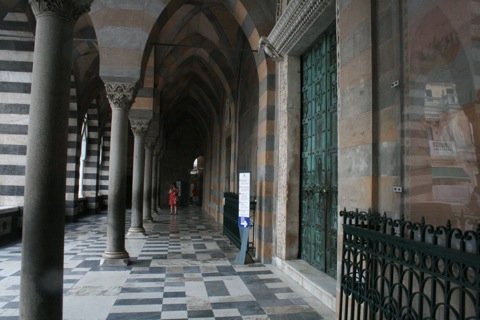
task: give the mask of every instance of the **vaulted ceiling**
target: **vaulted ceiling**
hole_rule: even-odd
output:
[[[255,60],[259,36],[267,36],[275,22],[276,0],[101,0],[93,0],[89,13],[82,16],[76,23],[73,56],[81,107],[89,103],[104,92],[103,82],[113,81],[134,82],[147,89],[142,95],[151,95],[153,120],[157,123],[151,127],[158,129],[162,120],[164,133],[172,131],[180,121],[189,122],[197,128],[202,139],[208,139],[211,129],[218,121],[227,100],[236,101],[241,72],[256,72]],[[26,0],[0,0],[0,14],[19,8],[30,13],[33,29],[35,22]],[[108,104],[103,103],[103,113],[108,112]]]

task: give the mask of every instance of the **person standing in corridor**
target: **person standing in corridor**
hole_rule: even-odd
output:
[[[169,189],[169,199],[170,211],[170,215],[175,214],[176,214],[177,210],[178,194],[178,188],[174,185],[176,184],[172,184]]]

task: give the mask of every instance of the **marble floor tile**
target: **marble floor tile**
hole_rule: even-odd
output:
[[[245,265],[231,265],[238,251],[223,234],[222,226],[215,223],[212,218],[204,215],[198,207],[180,207],[177,215],[173,217],[161,210],[152,223],[145,224],[146,236],[142,238],[127,238],[125,246],[130,255],[130,264],[124,267],[101,267],[99,263],[106,246],[106,235],[107,217],[105,213],[82,217],[78,222],[66,225],[65,232],[64,284],[64,301],[63,314],[65,320],[160,319],[235,320],[260,320],[264,319],[283,320],[306,320],[335,319],[335,314],[274,266],[257,263]],[[20,242],[0,247],[0,320],[18,319],[21,248]],[[127,212],[126,231],[130,225],[130,214]]]

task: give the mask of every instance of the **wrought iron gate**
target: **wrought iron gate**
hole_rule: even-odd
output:
[[[337,130],[337,84],[336,33],[335,24],[332,24],[322,35],[310,50],[302,56],[302,165],[301,188],[301,258],[321,270],[336,278],[337,242],[337,169],[338,155]]]
[[[234,193],[228,192],[224,192],[224,202],[223,232],[237,248],[240,248],[241,243],[238,225],[238,213],[239,199],[239,195]]]
[[[355,211],[348,212],[344,210],[340,214],[343,218],[343,241],[340,302],[338,313],[340,319],[417,320],[480,320],[480,223],[475,231],[464,231],[451,227],[450,221],[444,226],[435,227],[427,224],[423,221],[415,223],[401,219],[393,219],[377,214]]]

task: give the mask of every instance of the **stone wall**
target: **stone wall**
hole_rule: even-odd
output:
[[[78,194],[79,164],[79,160],[81,149],[81,126],[82,122],[79,123],[79,114],[77,104],[75,80],[72,74],[70,85],[69,117],[68,122],[68,134],[67,157],[66,186],[66,198],[65,207],[66,221],[75,221],[78,217],[79,199]],[[83,201],[80,208],[83,212]]]
[[[101,153],[101,160],[99,172],[99,193],[101,204],[100,209],[102,210],[106,209],[108,199],[109,183],[109,170],[110,148],[111,124],[110,120],[103,126],[101,135],[102,137],[102,142],[100,147]]]
[[[0,22],[0,32],[4,35],[0,39],[0,167],[0,206],[16,206],[23,207],[24,199],[25,168],[27,147],[28,118],[30,99],[31,77],[33,62],[34,39],[26,15],[22,13],[11,12],[6,15],[4,20]]]
[[[0,33],[4,35],[0,39],[0,157],[0,207],[20,207],[20,213],[24,203],[25,167],[27,147],[27,137],[29,117],[31,81],[31,77],[33,62],[34,36],[31,30],[31,25],[24,12],[9,12],[0,23]],[[66,211],[67,221],[76,219],[78,208],[78,182],[79,160],[81,142],[77,108],[76,83],[72,72],[70,90],[69,121],[68,136],[66,192]],[[98,164],[99,148],[97,107],[94,103],[89,110],[89,123],[90,127],[86,165],[86,177],[84,184],[86,192],[85,210],[92,210],[96,211],[99,206],[97,202],[98,186]],[[104,155],[103,172],[99,177],[104,180],[102,188],[105,195],[108,191],[108,160],[109,126],[105,131]]]
[[[100,205],[98,197],[99,187],[98,179],[100,166],[99,161],[100,145],[98,128],[99,130],[98,117],[98,107],[95,100],[87,111],[88,117],[88,127],[87,152],[85,161],[84,186],[83,188],[84,192],[84,196],[87,200],[87,207],[86,209],[87,213],[96,213],[100,210]]]
[[[393,192],[393,186],[402,186],[400,175],[401,165],[401,142],[400,138],[402,105],[401,98],[404,86],[402,75],[402,58],[400,22],[401,7],[397,1],[377,1],[375,5],[374,28],[372,32],[375,39],[375,49],[373,58],[375,65],[374,95],[373,102],[375,110],[374,117],[374,126],[375,138],[374,147],[377,159],[374,174],[377,178],[377,186],[374,191],[376,198],[372,206],[383,212],[396,213],[400,212],[401,198],[402,194]]]

